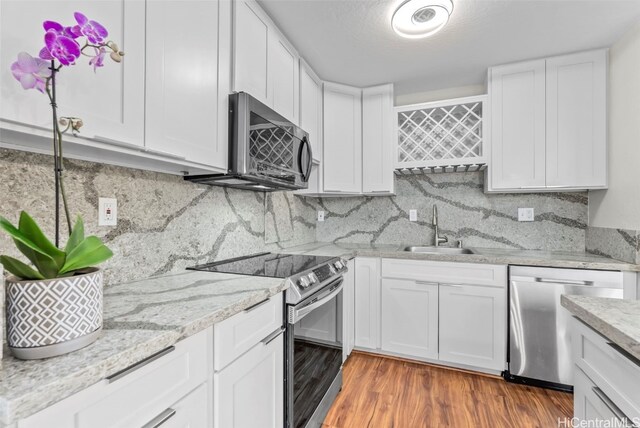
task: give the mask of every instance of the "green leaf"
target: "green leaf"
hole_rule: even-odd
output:
[[[84,226],[82,218],[78,216],[69,239],[66,244],[65,251],[67,255],[70,253],[85,239],[84,234]]]
[[[8,256],[0,256],[0,262],[5,268],[8,271],[19,278],[25,280],[29,280],[34,279],[38,280],[45,279],[40,273],[24,263],[19,260],[13,258]]]
[[[0,228],[4,229],[8,234],[12,236],[17,247],[36,267],[45,277],[55,277],[55,275],[59,269],[59,266],[53,258],[42,249],[21,231],[13,226],[8,220],[0,216]]]
[[[19,224],[18,229],[28,238],[42,250],[54,260],[59,267],[64,265],[66,256],[65,252],[59,249],[47,239],[35,221],[23,210],[20,215]]]
[[[65,264],[60,271],[59,274],[63,274],[85,268],[92,267],[109,259],[113,254],[110,249],[103,244],[100,239],[95,236],[89,236],[82,241],[72,252],[67,255],[67,259]]]

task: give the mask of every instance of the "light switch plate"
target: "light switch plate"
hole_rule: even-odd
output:
[[[117,200],[114,198],[99,198],[98,226],[117,226]]]
[[[413,209],[409,210],[409,220],[412,222],[416,222],[417,220],[417,210]]]
[[[325,212],[323,211],[318,211],[317,214],[317,221],[320,222],[324,222],[325,216]]]
[[[518,208],[518,221],[521,222],[533,222],[534,220],[534,208]]]

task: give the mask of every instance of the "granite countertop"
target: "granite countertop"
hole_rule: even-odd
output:
[[[476,248],[470,248],[475,254],[433,254],[408,252],[403,250],[407,245],[351,244],[342,244],[315,242],[285,249],[280,252],[288,253],[331,256],[338,257],[351,258],[358,256],[440,261],[513,265],[605,270],[629,271],[640,272],[640,265],[631,264],[609,258],[586,253],[572,252],[558,252],[527,250]]]
[[[281,279],[191,271],[106,287],[104,294],[104,329],[100,339],[88,347],[66,355],[43,360],[21,361],[10,356],[6,349],[0,376],[0,426],[11,423],[35,413],[183,339],[201,331],[255,304],[284,290],[286,285]]]
[[[574,315],[595,330],[626,351],[635,358],[640,360],[640,300],[628,300],[587,296],[571,295],[561,295],[561,304]]]

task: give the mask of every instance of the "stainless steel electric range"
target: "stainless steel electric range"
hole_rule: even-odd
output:
[[[285,402],[286,428],[303,428],[320,427],[342,385],[343,341],[342,321],[343,277],[347,270],[346,261],[336,257],[261,253],[254,255],[197,266],[189,269],[226,273],[282,278],[290,283],[286,293],[285,317],[286,321],[285,338]]]

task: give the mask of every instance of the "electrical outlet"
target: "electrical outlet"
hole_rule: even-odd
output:
[[[323,211],[318,211],[317,214],[317,221],[320,222],[324,222],[325,216],[325,212]]]
[[[98,226],[117,226],[117,200],[114,198],[99,198],[99,205]]]
[[[521,222],[533,222],[534,220],[534,208],[518,208],[518,221]]]
[[[417,210],[413,209],[412,208],[409,212],[409,220],[412,222],[416,222],[417,220]]]

